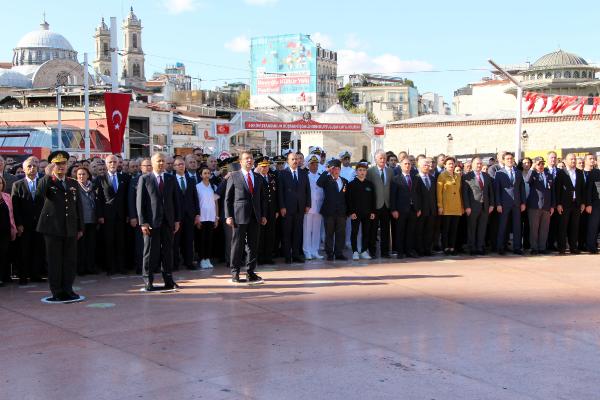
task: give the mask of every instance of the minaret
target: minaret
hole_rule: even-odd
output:
[[[133,11],[133,7],[131,7],[130,12],[126,20],[124,20],[122,26],[124,37],[124,55],[122,59],[122,79],[124,79],[126,86],[138,86],[145,81],[144,54],[142,48],[142,40],[141,36],[142,30],[141,20],[137,18]]]
[[[110,31],[103,18],[102,19],[100,25],[96,28],[94,37],[96,46],[96,56],[93,62],[93,66],[96,74],[110,76],[111,72],[110,38]]]

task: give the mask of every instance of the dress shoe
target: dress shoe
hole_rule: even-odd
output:
[[[538,250],[534,249],[533,248],[530,252],[531,255],[537,255],[539,254]]]
[[[566,255],[566,251],[564,250],[559,250],[558,253],[559,256],[564,256]]]
[[[335,256],[335,259],[341,261],[348,261],[348,258],[342,254]]]
[[[409,257],[412,258],[418,258],[420,257],[418,253],[414,251],[409,251],[408,254]]]
[[[266,265],[273,265],[276,263],[271,259],[266,259],[268,260],[264,260],[263,264]]]
[[[149,284],[146,284],[144,288],[146,292],[151,292],[156,290],[152,283],[147,283]]]
[[[293,263],[293,262],[292,258],[286,258],[285,261],[286,265],[287,263],[288,265]]]
[[[392,256],[388,253],[384,253],[386,254],[382,254],[380,258],[385,259],[390,259],[391,257]]]
[[[29,280],[32,282],[39,283],[45,282],[45,279],[41,277],[37,276],[38,277],[33,277]]]
[[[298,257],[292,257],[292,259],[294,262],[303,263],[306,261],[305,257],[301,256],[296,256]]]
[[[231,283],[236,284],[240,284],[241,282],[239,275],[239,273],[234,273],[236,274],[232,274]]]
[[[81,296],[74,292],[72,292],[68,294],[69,301],[79,300]]]
[[[482,256],[484,256],[488,253],[487,252],[486,250],[482,250],[478,251],[478,254]]]
[[[173,281],[172,281],[164,285],[163,291],[164,290],[171,290],[178,289],[181,287],[178,284]]]
[[[19,281],[19,285],[23,286],[28,284],[28,279],[26,278],[20,278]]]
[[[498,250],[498,255],[504,255],[506,254],[505,250]]]
[[[518,249],[517,250],[513,250],[513,254],[518,255],[522,255],[524,254],[523,251],[524,250]]]
[[[578,249],[574,249],[569,251],[571,252],[569,253],[574,254],[581,254],[581,251]]]
[[[543,255],[547,255],[550,254],[550,251],[546,250],[539,250],[539,254]]]
[[[326,261],[334,261],[334,259],[333,255],[327,255],[326,259],[328,260]]]
[[[479,251],[474,250],[470,250],[469,253],[470,256],[474,256],[479,255]]]
[[[406,257],[404,253],[398,253],[396,257],[398,259],[404,259]]]

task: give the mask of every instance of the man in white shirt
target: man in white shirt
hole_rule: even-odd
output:
[[[309,169],[308,176],[310,186],[311,200],[311,207],[308,213],[304,214],[303,235],[303,249],[306,260],[317,259],[323,259],[323,256],[319,255],[318,251],[320,246],[322,221],[322,217],[319,212],[323,201],[323,189],[316,184],[321,174],[318,170],[319,162],[318,156],[312,153],[307,160]]]

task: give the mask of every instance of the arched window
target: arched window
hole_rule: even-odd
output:
[[[569,71],[565,71],[564,74],[564,78],[568,78],[567,79],[571,78],[571,72]]]
[[[562,73],[559,71],[555,71],[554,74],[554,78],[557,79],[561,79],[562,77]]]
[[[573,74],[573,78],[577,79],[580,78],[580,74],[579,71],[574,71]]]
[[[538,79],[542,79],[543,78],[543,74],[542,73],[538,73],[537,78]]]
[[[32,52],[28,52],[28,64],[32,64]]]
[[[135,77],[140,77],[140,67],[137,63],[133,65],[133,69],[132,76]]]
[[[107,69],[105,69],[104,74],[106,76],[110,76],[110,71]]]
[[[587,78],[587,73],[586,71],[582,71],[581,73],[581,77],[583,78]]]
[[[588,95],[588,99],[587,104],[589,105],[593,105],[594,101],[594,95],[595,94],[591,93]]]
[[[137,35],[138,34],[134,33],[132,35],[132,46],[135,50],[136,49],[138,48],[138,44]]]
[[[104,42],[103,45],[102,53],[104,56],[108,56],[109,54],[109,46],[107,42]]]
[[[545,78],[548,79],[552,78],[552,72],[549,71],[545,73]]]

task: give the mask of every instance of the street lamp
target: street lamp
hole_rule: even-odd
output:
[[[521,139],[522,117],[522,107],[523,89],[520,83],[511,75],[499,66],[492,60],[488,58],[488,62],[517,87],[517,107],[516,116],[515,139],[515,161],[518,162],[521,156]]]

